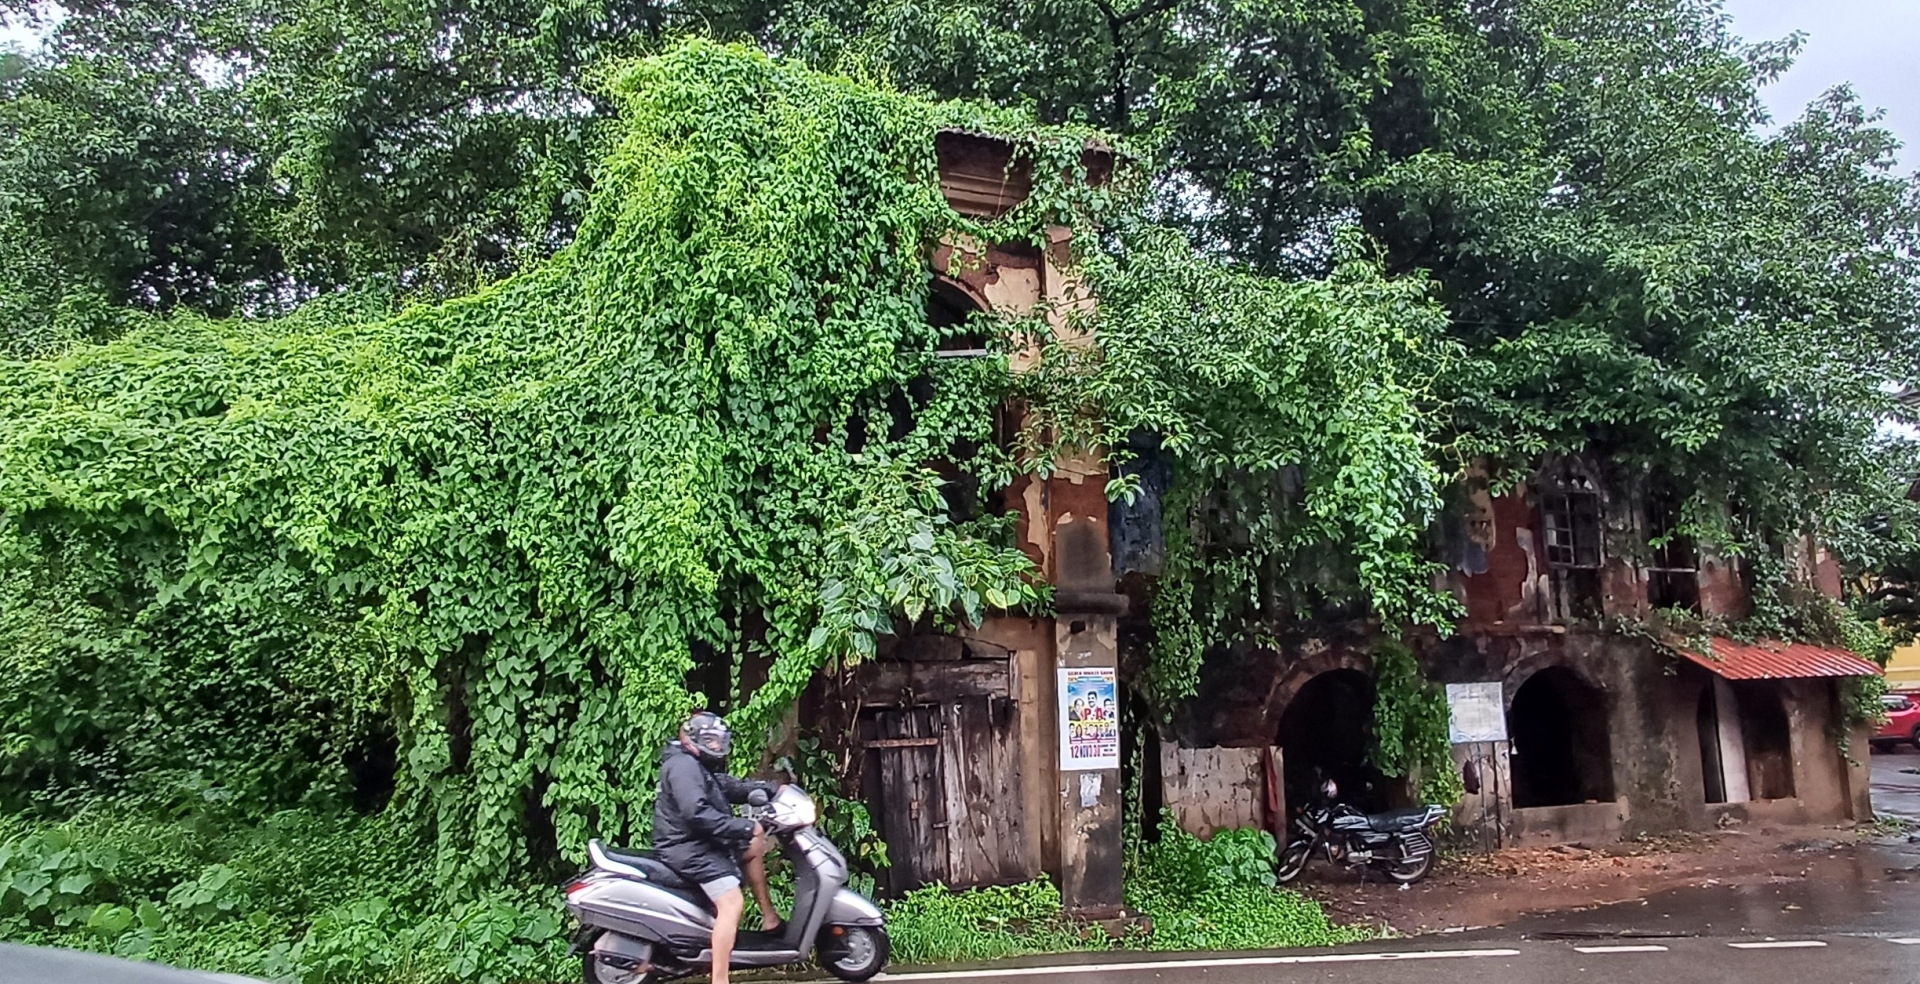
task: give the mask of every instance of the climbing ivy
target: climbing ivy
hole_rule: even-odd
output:
[[[1422,802],[1452,806],[1464,793],[1463,782],[1452,761],[1449,728],[1450,713],[1443,688],[1425,679],[1411,650],[1397,640],[1380,643],[1373,653],[1375,693],[1373,739],[1369,753],[1371,764],[1389,777],[1409,777],[1418,781],[1417,795]]]
[[[1146,685],[1162,705],[1195,694],[1202,657],[1210,646],[1268,642],[1290,620],[1343,609],[1371,615],[1390,625],[1448,623],[1456,608],[1451,597],[1432,588],[1436,566],[1425,557],[1424,533],[1438,509],[1441,479],[1428,440],[1431,406],[1422,387],[1451,350],[1439,340],[1446,322],[1420,277],[1388,279],[1362,239],[1348,229],[1340,237],[1343,260],[1324,281],[1269,278],[1197,253],[1176,233],[1120,216],[1110,234],[1121,248],[1089,254],[1087,276],[1101,304],[1088,316],[1099,346],[1051,345],[1040,370],[1023,381],[1034,408],[1028,423],[1071,443],[1104,447],[1120,474],[1109,491],[1126,500],[1138,494],[1137,460],[1156,457],[1174,476],[1164,501],[1165,557],[1151,606],[1155,636]]]

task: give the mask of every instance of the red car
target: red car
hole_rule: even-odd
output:
[[[1875,733],[1869,741],[1875,751],[1886,751],[1901,743],[1912,742],[1916,747],[1920,747],[1920,706],[1910,696],[1902,694],[1887,694],[1882,697],[1884,709],[1888,719],[1886,724]]]

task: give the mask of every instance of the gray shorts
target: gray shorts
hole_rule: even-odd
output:
[[[738,891],[743,884],[738,877],[728,875],[700,883],[700,887],[709,898],[716,903],[729,892]]]

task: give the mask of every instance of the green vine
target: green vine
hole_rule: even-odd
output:
[[[1268,278],[1194,253],[1183,237],[1121,215],[1108,235],[1121,248],[1089,253],[1085,272],[1101,303],[1084,324],[1097,334],[1097,348],[1061,342],[1046,346],[1039,369],[1025,377],[1030,427],[1061,445],[1103,448],[1122,475],[1108,490],[1118,498],[1138,493],[1123,467],[1139,455],[1159,457],[1174,475],[1162,509],[1165,555],[1151,607],[1154,633],[1146,685],[1161,709],[1197,693],[1200,665],[1208,648],[1240,644],[1271,645],[1283,625],[1330,611],[1355,609],[1390,624],[1448,625],[1458,609],[1450,595],[1435,588],[1423,537],[1439,506],[1440,473],[1432,460],[1425,384],[1448,358],[1444,318],[1421,278],[1386,278],[1378,258],[1352,229],[1341,232],[1341,263],[1322,281]]]
[[[1464,794],[1463,781],[1452,761],[1449,731],[1450,713],[1443,688],[1425,679],[1411,650],[1396,639],[1379,644],[1373,653],[1375,693],[1373,741],[1369,751],[1370,763],[1388,777],[1409,777],[1417,782],[1417,796],[1422,802],[1453,806]]]

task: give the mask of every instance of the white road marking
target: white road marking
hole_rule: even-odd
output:
[[[1118,972],[1382,961],[1509,957],[1520,955],[1520,951],[1513,949],[1478,949],[1468,950],[1407,951],[1174,960],[1086,965],[1064,965],[950,972],[927,972],[879,975],[874,979],[880,981],[926,981],[987,979]]]
[[[1800,940],[1798,941],[1770,941],[1729,943],[1729,947],[1743,949],[1776,949],[1799,948],[1817,948],[1826,947],[1827,943],[1822,941]]]
[[[1894,938],[1889,941],[1901,945],[1920,945],[1920,938]]]
[[[1583,946],[1574,946],[1575,951],[1584,954],[1668,952],[1668,948],[1663,945],[1641,945]]]

